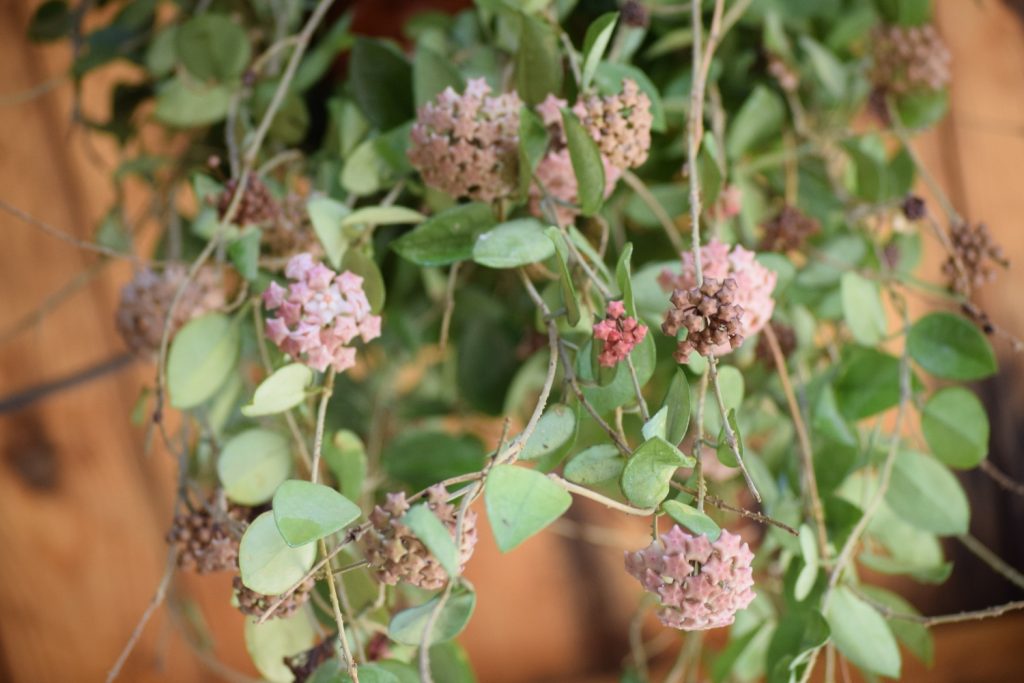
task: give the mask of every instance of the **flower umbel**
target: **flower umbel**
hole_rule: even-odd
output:
[[[279,316],[266,319],[266,336],[288,355],[321,372],[330,366],[340,373],[355,365],[356,349],[348,345],[358,336],[365,342],[380,336],[381,318],[370,313],[370,305],[362,286],[363,278],[348,271],[339,274],[315,260],[308,252],[293,256],[284,271],[291,282],[286,289],[273,281],[264,293],[263,300],[268,310],[277,312]]]
[[[636,318],[626,315],[623,302],[619,301],[608,302],[606,313],[606,318],[594,325],[593,332],[594,338],[604,342],[603,348],[599,356],[599,364],[604,367],[613,367],[627,358],[632,349],[642,342],[646,335],[648,330],[647,326],[639,322]]]
[[[754,556],[747,545],[739,536],[723,530],[719,539],[712,543],[706,535],[694,536],[686,533],[678,526],[674,526],[643,550],[625,554],[626,570],[641,582],[645,589],[658,595],[662,607],[657,615],[665,626],[685,630],[703,630],[725,626],[733,623],[736,612],[747,607],[754,598],[751,562]]]

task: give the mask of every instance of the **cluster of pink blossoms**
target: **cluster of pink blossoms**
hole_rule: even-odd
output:
[[[737,245],[731,248],[714,238],[700,250],[704,278],[722,281],[732,279],[736,281],[735,304],[743,309],[741,336],[747,338],[762,330],[771,318],[775,303],[772,295],[777,279],[776,273],[756,262],[756,253]],[[697,285],[693,254],[689,251],[682,253],[682,273],[674,273],[669,270],[663,271],[657,280],[666,293],[678,290],[689,291]],[[714,355],[722,355],[732,350],[729,344],[722,344],[713,351]]]
[[[647,326],[641,323],[635,318],[626,315],[623,301],[613,301],[608,303],[605,318],[593,327],[593,337],[604,342],[604,347],[599,356],[599,364],[604,367],[613,367],[626,358],[629,354],[645,337],[648,330]]]
[[[263,300],[268,310],[278,312],[278,316],[266,319],[266,335],[283,351],[297,361],[305,353],[304,364],[320,372],[331,366],[339,373],[355,365],[356,349],[347,345],[359,336],[365,343],[380,336],[381,317],[371,314],[370,305],[362,286],[363,278],[348,271],[339,274],[317,261],[308,253],[302,253],[290,258],[284,273],[292,281],[286,289],[273,281],[264,293]]]
[[[662,606],[658,614],[662,623],[668,627],[686,630],[703,630],[726,626],[733,623],[736,612],[747,607],[754,598],[752,568],[753,554],[739,536],[723,530],[718,540],[710,542],[705,535],[695,536],[683,532],[679,526],[674,526],[643,550],[625,554],[626,570],[641,582],[646,590],[658,595]]]

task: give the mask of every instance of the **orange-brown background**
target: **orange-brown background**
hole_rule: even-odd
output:
[[[173,486],[174,464],[159,450],[144,459],[141,434],[126,421],[141,385],[152,382],[152,368],[137,364],[0,415],[0,680],[14,683],[101,682],[152,595],[163,569]],[[463,639],[483,683],[616,681],[636,588],[621,570],[621,551],[546,532],[509,556],[499,556],[490,538],[484,537],[469,571],[480,595],[478,611]],[[988,223],[1013,260],[1024,261],[1024,188],[1024,13],[1019,2],[937,0],[939,25],[953,50],[952,116],[918,146],[965,215]],[[45,82],[67,69],[68,48],[30,46],[22,36],[36,2],[5,1],[0,33],[0,199],[83,239],[114,199],[110,184],[112,150],[102,139],[89,143],[68,124],[73,96],[67,81],[26,102],[8,97]],[[108,266],[92,283],[12,339],[0,339],[0,398],[75,372],[117,355],[123,347],[111,323],[119,286],[130,276],[130,264]],[[7,214],[0,214],[0,336],[97,259],[51,238]],[[989,622],[937,629],[938,657],[932,672],[908,663],[906,681],[1022,681],[1024,619],[1009,617]],[[121,677],[131,683],[230,680],[185,643],[167,610],[161,610],[150,624]],[[1024,478],[1020,419],[1024,413],[1021,366],[1005,343],[996,343],[1004,367],[1001,376],[980,388],[993,414],[993,457],[1019,479]],[[243,618],[228,605],[228,577],[177,580],[171,596],[196,600],[216,644],[215,654],[231,669],[252,674],[241,638]],[[965,480],[974,502],[974,533],[1020,566],[1022,507],[975,473]],[[909,587],[920,607],[933,611],[983,606],[1018,596],[988,570],[951,546],[960,566],[950,587],[938,591]],[[1024,269],[1003,274],[983,296],[989,313],[1010,331],[1024,334]],[[397,26],[397,15],[414,3],[379,0],[363,4],[362,26]],[[84,104],[101,113],[110,74],[91,79]],[[563,531],[574,521],[602,522],[603,509],[576,504]],[[637,547],[644,543],[644,529],[626,526],[621,529],[622,545]],[[926,260],[934,273],[941,256],[932,244]]]

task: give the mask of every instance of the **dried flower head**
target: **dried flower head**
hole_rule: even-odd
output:
[[[635,27],[646,28],[650,22],[650,15],[644,3],[639,0],[627,0],[622,4],[621,11],[621,16],[623,24]]]
[[[384,506],[376,505],[370,516],[371,527],[363,537],[367,559],[377,571],[379,579],[386,584],[394,585],[402,581],[427,589],[441,588],[447,580],[447,573],[438,560],[401,520],[410,507],[403,492],[387,494]],[[447,494],[443,486],[436,485],[427,492],[427,501],[431,510],[445,526],[454,539],[456,534],[457,508],[447,502]],[[462,569],[471,557],[477,540],[475,511],[467,511],[463,519],[461,543],[459,547],[459,565]]]
[[[277,311],[278,316],[266,320],[266,335],[286,354],[321,372],[329,366],[341,372],[355,365],[356,349],[348,345],[358,336],[365,342],[380,336],[381,318],[370,313],[370,305],[362,285],[364,279],[348,271],[339,274],[315,260],[309,253],[295,255],[289,262],[284,273],[291,281],[287,289],[273,281],[264,293],[263,300],[268,310]]]
[[[235,576],[233,580],[234,595],[238,610],[244,614],[252,616],[261,616],[273,605],[279,600],[281,596],[269,596],[258,593],[250,589],[243,584],[240,576]],[[275,610],[271,616],[273,618],[283,618],[289,616],[309,601],[312,592],[315,587],[315,579],[311,577],[305,581],[284,600]]]
[[[901,205],[901,209],[904,215],[908,220],[915,221],[922,219],[927,215],[927,206],[925,200],[919,196],[911,194],[906,196]]]
[[[767,71],[776,81],[782,90],[788,92],[795,92],[799,87],[800,81],[798,72],[792,67],[781,57],[770,52],[767,57]]]
[[[322,258],[324,252],[321,244],[315,233],[305,205],[305,198],[296,194],[288,194],[282,202],[280,211],[273,220],[262,227],[261,242],[264,252],[269,256],[271,261],[277,261],[274,267],[280,268],[292,257],[301,253],[309,253],[316,259]]]
[[[412,129],[408,156],[411,163],[421,174],[425,183],[457,198],[466,197],[483,201],[490,201],[512,195],[518,186],[518,131],[521,102],[517,94],[509,93],[494,97],[489,96],[491,89],[483,79],[472,79],[468,84],[462,96],[448,87],[435,100],[422,106]]]
[[[622,92],[616,95],[603,96],[589,95],[575,104],[573,110],[597,144],[600,151],[615,166],[623,170],[641,165],[646,161],[650,147],[652,119],[650,99],[633,80],[624,79]]]
[[[662,329],[665,334],[676,338],[682,328],[687,331],[685,337],[677,342],[677,349],[674,356],[678,363],[686,363],[692,350],[702,355],[721,355],[739,347],[744,339],[742,326],[743,308],[736,304],[737,285],[734,279],[717,280],[713,278],[705,278],[703,284],[687,290],[675,290],[670,299],[672,306],[666,314]]]
[[[626,315],[623,301],[613,301],[608,303],[605,318],[593,326],[593,337],[604,342],[599,358],[600,365],[606,367],[613,367],[627,358],[633,348],[643,341],[648,331],[647,326],[639,322],[636,318]]]
[[[171,264],[159,272],[146,268],[137,271],[131,281],[122,287],[119,305],[116,315],[116,326],[129,348],[139,356],[154,357],[159,351],[167,314],[178,290],[187,279],[187,267],[183,264]],[[204,267],[197,272],[195,278],[188,282],[170,322],[170,333],[172,337],[187,321],[226,305],[226,299],[220,276],[213,267]]]
[[[965,296],[970,295],[973,289],[984,285],[994,280],[996,275],[994,266],[999,265],[1007,268],[1009,264],[1001,247],[995,243],[985,224],[979,223],[973,226],[966,223],[962,223],[950,229],[950,240],[955,254],[949,256],[942,267],[943,274],[947,277],[950,289]]]
[[[758,248],[763,251],[785,252],[802,248],[806,239],[820,231],[820,223],[794,206],[786,204],[776,215],[762,224],[763,234],[761,242]]]
[[[682,531],[679,526],[674,526],[643,550],[625,554],[626,570],[641,582],[645,589],[657,595],[662,606],[657,615],[665,626],[685,630],[703,630],[726,626],[733,623],[736,612],[747,607],[754,598],[752,568],[753,554],[739,536],[724,530],[715,542],[710,542],[705,535],[693,536]]]
[[[232,220],[235,225],[265,224],[273,222],[280,212],[280,207],[266,185],[256,175],[250,175],[246,183],[244,191]],[[227,212],[235,196],[239,181],[233,178],[227,181],[222,192],[217,198],[216,204],[219,218],[223,219]]]
[[[788,325],[770,321],[769,326],[776,336],[783,358],[787,358],[796,350],[798,341],[794,329]],[[775,359],[765,334],[760,334],[755,350],[756,358],[770,368],[775,366]]]
[[[732,248],[713,238],[708,244],[701,248],[703,276],[717,280],[734,279],[737,285],[734,304],[743,309],[741,337],[749,337],[759,332],[770,319],[774,309],[774,300],[772,296],[777,277],[775,273],[755,261],[755,253],[738,245]],[[682,254],[682,271],[677,274],[665,269],[659,277],[659,283],[666,292],[678,290],[688,292],[696,287],[696,276],[692,252],[687,251]],[[716,356],[726,353],[732,348],[726,343],[712,351]]]
[[[247,524],[247,508],[225,504],[223,498],[215,496],[198,509],[175,516],[167,536],[167,542],[175,547],[177,566],[181,569],[201,574],[236,569],[240,538]]]
[[[337,643],[337,638],[329,637],[321,641],[311,649],[299,653],[290,657],[285,657],[285,664],[292,673],[295,683],[305,683],[310,680],[319,667],[332,658],[337,656],[335,650]]]
[[[902,94],[915,90],[940,90],[949,82],[951,55],[946,45],[932,24],[920,26],[908,26],[890,25],[877,28],[873,33],[871,43],[873,55],[873,61],[870,77],[876,89],[885,93]]]

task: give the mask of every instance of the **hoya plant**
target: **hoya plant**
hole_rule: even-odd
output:
[[[653,612],[681,653],[665,679],[635,639],[621,681],[687,680],[699,670],[719,680],[808,681],[817,666],[833,676],[838,656],[870,677],[899,678],[903,657],[932,658],[931,624],[993,615],[1021,604],[961,615],[922,618],[901,596],[861,579],[861,568],[941,584],[951,572],[940,539],[967,536],[970,510],[955,471],[978,467],[987,456],[989,421],[969,384],[997,372],[993,343],[1006,337],[971,298],[1006,261],[977,217],[962,217],[919,161],[909,140],[944,116],[950,56],[931,22],[931,0],[479,1],[454,14],[421,12],[386,39],[360,35],[333,2],[154,1],[77,4],[54,0],[41,5],[28,30],[34,40],[74,40],[73,80],[88,89],[92,72],[115,60],[131,62],[133,78],[112,88],[109,121],[78,117],[78,124],[118,139],[123,156],[113,182],[145,187],[160,208],[161,234],[153,249],[142,252],[116,203],[98,227],[92,249],[135,260],[137,272],[122,290],[116,325],[129,348],[154,368],[136,417],[179,463],[181,479],[168,543],[176,572],[233,574],[232,604],[247,615],[244,640],[261,675],[272,682],[459,683],[476,679],[456,638],[472,618],[477,597],[464,575],[483,529],[509,554],[585,497],[650,524],[649,545],[622,548],[622,571],[635,578],[638,616]],[[941,272],[918,268],[924,242],[946,250]],[[135,637],[109,675],[116,679]]]

